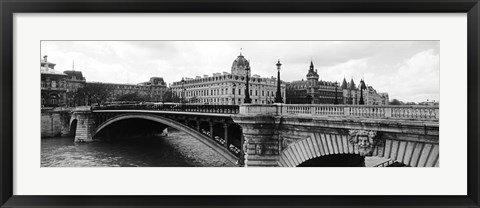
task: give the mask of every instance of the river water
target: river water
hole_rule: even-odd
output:
[[[165,137],[154,137],[138,138],[134,140],[117,141],[111,142],[102,141],[87,143],[74,143],[72,138],[65,137],[47,138],[42,139],[41,146],[41,166],[44,167],[230,167],[235,166],[207,146],[183,132],[174,130],[170,130],[169,135]],[[367,167],[386,161],[384,158],[366,157],[365,162]]]
[[[225,167],[234,166],[221,156],[207,146],[190,136],[182,132],[170,130],[169,135],[165,137],[156,137],[138,138],[134,140],[107,142],[102,141],[87,143],[74,143],[72,138],[63,137],[51,138],[43,138],[41,144],[41,166],[44,167]]]

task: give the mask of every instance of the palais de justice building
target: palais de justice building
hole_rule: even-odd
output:
[[[267,78],[261,77],[257,75],[250,76],[250,63],[241,53],[234,61],[231,68],[231,73],[224,72],[222,73],[214,73],[213,76],[203,75],[203,77],[197,76],[194,78],[187,78],[182,81],[173,82],[170,86],[177,96],[184,99],[188,102],[193,103],[201,103],[229,105],[237,104],[243,104],[244,102],[246,85],[246,76],[249,72],[249,94],[253,104],[269,104],[274,103],[275,95],[277,88],[277,80],[275,77]],[[283,100],[285,101],[285,85],[282,81],[281,86],[281,92]],[[275,68],[275,62],[272,65],[272,72]]]

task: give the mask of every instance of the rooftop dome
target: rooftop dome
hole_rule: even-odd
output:
[[[232,65],[232,66],[231,70],[232,74],[239,75],[246,75],[246,70],[249,66],[249,62],[240,52],[240,54],[234,61]]]
[[[232,65],[232,69],[234,67],[245,67],[249,65],[248,59],[247,61],[244,56],[240,53],[240,54],[234,61]]]

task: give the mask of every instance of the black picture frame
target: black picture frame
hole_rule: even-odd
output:
[[[1,65],[0,82],[0,105],[1,111],[0,140],[0,201],[1,207],[167,207],[175,206],[182,207],[371,207],[375,206],[410,207],[480,207],[479,196],[479,130],[478,125],[479,111],[479,61],[480,57],[479,48],[479,22],[480,5],[478,0],[412,0],[408,1],[392,0],[336,0],[231,0],[227,1],[217,0],[106,0],[0,0],[1,22],[1,43],[0,61]],[[467,13],[468,37],[468,179],[468,194],[464,196],[375,196],[368,195],[360,196],[87,196],[35,196],[13,195],[13,152],[12,148],[13,136],[13,72],[13,14],[18,13],[154,13],[158,12],[171,13],[201,13],[205,12],[220,13],[230,12],[235,13],[309,13],[313,12],[346,13]],[[373,181],[372,186],[377,182]]]

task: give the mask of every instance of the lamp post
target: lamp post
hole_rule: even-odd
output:
[[[184,86],[185,82],[184,78],[182,77],[181,83],[182,85],[182,91],[181,93],[182,101],[180,102],[184,103],[185,101],[185,90]]]
[[[335,97],[334,104],[338,104],[337,92],[337,88],[338,82],[335,82]]]
[[[282,65],[278,59],[278,63],[276,65],[278,73],[277,88],[275,100],[275,103],[283,103],[283,100],[281,95],[280,78],[280,73],[281,65]]]
[[[246,70],[246,87],[245,94],[244,103],[251,103],[251,100],[249,90],[249,79],[250,67],[251,66],[247,65]]]
[[[359,105],[364,105],[363,92],[364,88],[365,90],[366,88],[363,78],[360,82],[360,88],[359,86],[360,90],[360,98]]]
[[[236,98],[235,97],[236,85],[237,84],[233,83],[233,92],[232,90],[234,98],[233,99],[233,105],[235,105],[235,102]]]

